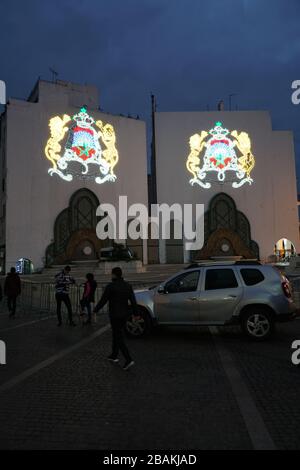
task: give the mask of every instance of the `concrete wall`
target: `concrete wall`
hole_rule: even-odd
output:
[[[271,120],[268,112],[260,111],[245,111],[229,112],[176,112],[156,113],[156,148],[158,203],[204,203],[207,210],[211,197],[220,192],[225,192],[234,199],[238,210],[242,211],[248,218],[251,225],[251,236],[259,245],[261,258],[265,260],[273,251],[274,245],[280,238],[285,237],[291,240],[299,252],[299,239],[296,182],[293,139],[292,133],[288,131],[272,131]],[[209,131],[214,126],[216,121],[221,121],[226,129],[248,132],[252,142],[252,151],[256,159],[256,164],[251,173],[254,182],[250,185],[246,184],[240,188],[234,189],[229,182],[219,183],[214,183],[210,189],[205,189],[197,185],[192,186],[188,183],[192,176],[186,169],[186,162],[189,152],[189,140],[190,136],[203,130]],[[161,257],[164,258],[164,247],[160,247]]]
[[[98,196],[100,202],[108,202],[117,205],[119,195],[128,195],[128,204],[139,202],[147,204],[146,129],[143,121],[101,113],[96,108],[97,97],[94,88],[82,87],[80,96],[80,85],[74,92],[73,87],[61,87],[52,83],[40,82],[39,100],[37,103],[17,100],[11,100],[7,108],[7,149],[6,153],[7,165],[6,200],[6,269],[12,265],[21,257],[26,257],[32,260],[35,268],[42,267],[46,248],[53,238],[53,224],[59,212],[68,206],[70,198],[75,191],[81,188],[88,188]],[[101,185],[91,180],[75,179],[69,183],[56,175],[51,176],[47,173],[52,164],[46,159],[44,151],[49,135],[48,122],[53,116],[66,114],[74,115],[82,105],[90,105],[95,107],[87,107],[88,112],[96,120],[100,119],[105,123],[110,123],[114,126],[117,140],[116,145],[119,152],[119,161],[114,170],[117,178],[115,183],[107,182]]]

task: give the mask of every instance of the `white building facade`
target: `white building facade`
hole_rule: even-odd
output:
[[[86,86],[60,81],[54,82],[38,81],[28,100],[10,99],[0,119],[0,264],[3,271],[16,264],[19,259],[28,258],[36,270],[49,265],[97,259],[101,248],[112,244],[112,240],[102,241],[96,236],[97,217],[96,212],[100,203],[109,203],[118,208],[119,196],[127,196],[129,205],[139,203],[148,206],[146,124],[138,119],[104,113],[99,110],[98,90],[93,86]],[[143,263],[180,263],[215,257],[238,256],[269,261],[271,257],[300,251],[299,240],[296,180],[293,136],[290,131],[273,131],[269,113],[264,111],[219,111],[215,112],[160,112],[155,114],[155,154],[157,203],[200,204],[205,205],[204,246],[200,251],[185,251],[183,239],[157,240],[116,240],[126,243]],[[171,235],[176,222],[171,222]]]
[[[144,121],[99,112],[98,90],[92,86],[84,86],[60,81],[54,82],[38,81],[28,100],[10,99],[1,118],[0,152],[2,189],[1,194],[1,242],[0,256],[3,270],[15,265],[20,258],[27,258],[31,260],[36,270],[46,265],[95,258],[103,244],[96,236],[95,228],[97,223],[96,210],[100,203],[111,203],[117,207],[119,196],[127,195],[129,205],[138,202],[148,205],[147,184],[146,129]],[[147,251],[145,243],[138,241],[132,243],[132,248],[143,261],[147,263]]]
[[[299,251],[299,238],[294,145],[292,131],[273,131],[269,113],[264,111],[218,111],[214,112],[160,112],[155,114],[157,203],[178,203],[205,204],[205,237],[203,249],[196,252],[186,252],[181,240],[160,241],[160,262],[186,262],[192,259],[207,259],[214,256],[238,255],[247,258],[257,258],[267,262],[275,254],[277,242],[282,239],[288,239],[294,251]]]

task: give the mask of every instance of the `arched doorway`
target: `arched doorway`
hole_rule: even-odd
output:
[[[276,242],[274,246],[274,254],[278,260],[287,261],[294,255],[296,254],[296,250],[294,244],[288,239],[283,237]]]
[[[84,188],[75,192],[70,199],[69,206],[62,211],[57,217],[54,226],[54,241],[48,247],[46,251],[46,265],[57,264],[61,264],[73,261],[80,261],[98,259],[100,250],[104,246],[106,246],[106,242],[97,238],[96,233],[96,226],[98,221],[96,215],[96,210],[99,205],[99,201],[96,195],[90,190]]]
[[[169,223],[170,225],[170,237],[165,240],[166,244],[166,263],[175,264],[180,264],[184,262],[183,245],[183,237],[179,238],[175,237],[175,232],[182,233],[182,225],[181,221],[171,219]]]
[[[204,218],[204,245],[202,249],[192,254],[193,259],[207,259],[217,256],[241,256],[244,258],[252,258],[259,259],[259,248],[257,243],[251,239],[251,233],[250,224],[246,216],[238,210],[234,201],[230,196],[225,193],[219,193],[212,198]]]

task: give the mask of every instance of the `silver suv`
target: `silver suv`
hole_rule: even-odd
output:
[[[277,321],[287,321],[293,319],[296,315],[296,307],[293,301],[289,281],[275,267],[268,265],[263,265],[258,262],[244,262],[240,261],[231,263],[205,264],[194,264],[176,274],[160,285],[146,290],[135,291],[140,315],[138,319],[133,321],[131,315],[128,319],[126,330],[132,336],[141,336],[151,331],[152,327],[156,325],[192,325],[196,326],[240,324],[244,332],[250,337],[257,340],[263,340],[270,336]]]

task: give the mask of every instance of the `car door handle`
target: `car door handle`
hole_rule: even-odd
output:
[[[226,300],[232,300],[238,297],[235,295],[228,295],[228,296],[223,299]]]
[[[198,299],[197,297],[190,297],[192,298],[188,298],[188,300],[195,301],[199,300]]]

